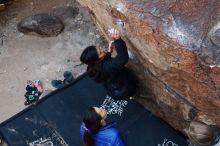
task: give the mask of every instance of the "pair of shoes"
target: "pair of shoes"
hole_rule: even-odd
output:
[[[42,93],[38,91],[37,90],[35,86],[35,90],[29,91],[26,92],[24,96],[25,96],[25,100],[24,105],[31,105],[29,104],[36,103],[39,99],[39,98]]]
[[[33,103],[36,103],[39,99],[39,98],[41,95],[43,91],[43,87],[41,82],[39,81],[41,80],[36,80],[32,82],[31,80],[28,80],[27,83],[25,96],[25,100],[24,105],[29,105]]]
[[[40,80],[36,80],[33,82],[30,80],[27,81],[26,91],[27,91],[31,92],[32,90],[37,89],[37,91],[41,92],[42,93],[43,92],[43,88],[42,84]]]
[[[64,87],[63,81],[59,80],[52,80],[51,82],[52,86],[59,89],[60,88]]]
[[[64,80],[63,81],[61,80],[52,80],[51,82],[52,86],[58,89],[64,87],[64,86],[69,84],[73,82],[75,80],[71,72],[69,71],[65,71],[63,75],[64,76]]]

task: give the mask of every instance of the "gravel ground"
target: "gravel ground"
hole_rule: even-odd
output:
[[[85,71],[86,66],[82,65],[78,66],[76,65],[80,64],[79,57],[84,47],[95,44],[105,47],[107,43],[103,37],[99,32],[90,15],[86,8],[81,7],[80,5],[73,0],[19,0],[15,1],[10,5],[9,5],[5,11],[0,12],[0,90],[0,122],[5,120],[14,115],[25,108],[24,103],[24,98],[25,88],[27,80],[34,80],[38,79],[42,81],[44,89],[44,95],[56,89],[51,86],[51,80],[56,79],[63,79],[63,72],[67,70],[72,72],[75,78]],[[74,18],[65,18],[65,28],[63,32],[56,37],[41,37],[34,35],[28,35],[18,32],[17,27],[18,22],[23,18],[37,13],[48,12],[60,7],[68,7],[66,6],[79,7],[79,14]]]

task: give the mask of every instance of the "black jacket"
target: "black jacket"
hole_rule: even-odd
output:
[[[107,53],[105,58],[102,60],[101,65],[102,71],[104,78],[103,82],[105,87],[106,87],[108,95],[112,96],[113,98],[122,99],[127,98],[133,95],[136,89],[136,81],[135,77],[125,66],[129,59],[128,54],[126,43],[125,43],[121,38],[114,41],[113,44],[115,47],[117,54],[117,56],[113,58],[111,57],[111,53]]]

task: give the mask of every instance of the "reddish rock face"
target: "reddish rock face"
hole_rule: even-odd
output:
[[[139,96],[138,100],[148,109],[164,119],[176,128],[182,131],[188,126],[189,122],[195,118],[208,124],[215,124],[220,126],[220,97],[220,8],[220,1],[218,0],[165,0],[114,0],[98,0],[94,1],[86,0],[79,0],[80,3],[89,7],[93,13],[103,33],[110,27],[115,27],[121,30],[122,36],[126,40],[130,50],[133,53],[134,57],[129,64],[139,77],[141,82]]]

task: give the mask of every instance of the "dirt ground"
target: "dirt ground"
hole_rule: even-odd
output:
[[[25,88],[27,80],[34,80],[38,79],[42,81],[44,89],[44,95],[56,89],[51,86],[51,80],[56,79],[63,79],[63,72],[67,70],[72,72],[75,78],[85,71],[86,66],[83,65],[77,66],[76,65],[80,64],[79,57],[84,47],[94,44],[104,46],[107,44],[93,22],[87,9],[80,6],[73,0],[16,0],[10,5],[9,5],[5,11],[0,12],[0,90],[0,123],[27,107],[24,104],[24,98]],[[28,35],[18,32],[17,27],[18,22],[23,18],[37,13],[48,12],[59,7],[66,7],[68,6],[79,7],[79,14],[74,18],[67,18],[64,31],[56,37],[43,37]]]

